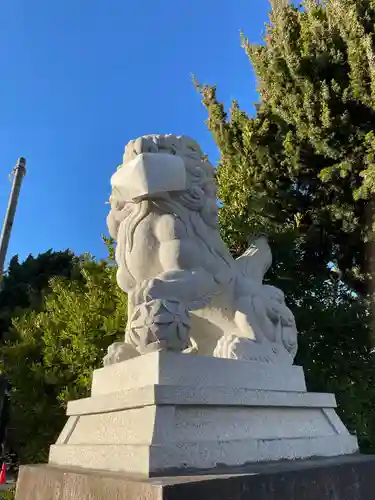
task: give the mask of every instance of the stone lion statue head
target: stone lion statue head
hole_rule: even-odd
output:
[[[134,205],[144,206],[144,212],[148,203],[156,203],[175,211],[179,214],[179,207],[183,207],[200,215],[204,223],[216,229],[218,209],[216,197],[215,169],[204,154],[197,143],[187,136],[169,135],[147,135],[131,141],[126,145],[122,164],[112,178],[111,211],[107,220],[110,233],[113,238],[117,239],[118,227],[128,210],[134,210]]]

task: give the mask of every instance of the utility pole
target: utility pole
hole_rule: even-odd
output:
[[[13,225],[22,181],[26,173],[26,160],[22,157],[18,159],[16,166],[12,172],[13,176],[13,180],[12,187],[7,210],[1,235],[0,240],[0,291],[1,289],[1,283],[4,272],[4,266],[10,238],[11,232]]]
[[[16,212],[22,181],[26,173],[26,158],[20,157],[17,162],[15,167],[12,172],[13,178],[12,187],[2,231],[0,238],[0,293],[2,288],[2,280],[4,273],[4,267],[12,229]],[[9,389],[10,387],[4,375],[0,373],[0,454],[1,462],[3,462],[5,458],[6,435],[9,412]]]

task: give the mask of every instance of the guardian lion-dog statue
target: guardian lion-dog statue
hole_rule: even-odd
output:
[[[215,170],[196,142],[186,136],[164,135],[148,135],[132,141],[126,146],[122,164],[112,178],[111,208],[107,221],[110,234],[116,241],[117,281],[122,290],[128,294],[128,319],[124,341],[110,345],[103,365],[111,364],[153,351],[171,351],[224,358],[292,364],[297,351],[297,332],[293,313],[286,307],[283,291],[263,283],[264,276],[272,264],[272,256],[267,237],[262,235],[253,238],[247,251],[238,259],[234,259],[220,236],[218,222],[218,206],[216,196]]]

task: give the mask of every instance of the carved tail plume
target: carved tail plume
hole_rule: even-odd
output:
[[[235,261],[238,271],[245,277],[261,284],[266,273],[272,265],[272,253],[269,245],[267,236],[262,234],[260,235],[256,235],[249,240],[249,248]]]

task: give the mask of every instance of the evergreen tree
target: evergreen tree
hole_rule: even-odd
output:
[[[97,262],[87,255],[77,260],[73,274],[76,279],[56,277],[50,281],[49,291],[45,296],[43,311],[31,310],[15,319],[7,341],[0,351],[0,371],[4,372],[11,384],[10,399],[11,403],[8,436],[8,444],[17,454],[22,463],[46,462],[49,445],[55,441],[65,422],[65,413],[66,403],[70,400],[88,396],[90,388],[92,371],[99,366],[109,344],[119,339],[123,335],[126,319],[126,296],[117,285],[115,276],[116,270],[111,261]]]
[[[223,236],[236,256],[246,248],[249,235],[255,231],[265,231],[271,236],[275,265],[268,278],[285,291],[295,315],[300,332],[300,348],[297,362],[305,366],[309,389],[337,392],[342,414],[349,427],[360,434],[363,449],[375,448],[373,413],[375,405],[374,372],[371,336],[372,283],[375,271],[372,254],[375,180],[375,3],[367,0],[307,0],[299,7],[282,0],[274,0],[262,46],[252,44],[243,36],[242,41],[257,78],[260,98],[254,116],[250,116],[234,101],[228,114],[217,98],[215,86],[198,85],[208,112],[208,125],[222,154],[218,169],[219,197],[223,204],[220,213]]]
[[[43,299],[48,287],[50,279],[55,276],[70,277],[74,271],[77,259],[71,251],[55,252],[50,250],[44,253],[40,254],[35,258],[31,254],[24,262],[19,263],[18,256],[13,257],[10,262],[7,272],[1,283],[0,302],[0,339],[5,336],[11,324],[12,316],[18,316],[29,309],[40,310],[43,306]]]
[[[366,0],[350,0],[304,1],[303,8],[275,0],[263,45],[252,45],[243,37],[243,44],[255,71],[261,100],[255,117],[250,117],[234,102],[228,118],[223,107],[217,100],[215,87],[205,86],[201,89],[209,115],[208,124],[222,153],[222,161],[219,169],[220,195],[223,203],[222,218],[224,230],[235,252],[243,248],[249,226],[267,225],[284,234],[286,229],[296,228],[303,237],[296,252],[303,255],[303,263],[307,268],[322,269],[331,261],[335,262],[344,281],[362,295],[368,293],[375,270],[373,266],[373,193],[375,189],[375,62],[374,39],[375,4]]]
[[[1,283],[0,300],[0,338],[3,343],[8,338],[13,318],[19,317],[31,310],[40,311],[43,307],[44,296],[48,291],[48,282],[54,276],[62,276],[71,277],[78,259],[70,251],[56,252],[50,250],[35,257],[29,255],[24,262],[20,264],[17,255],[11,259],[7,272]],[[8,383],[4,378],[4,374],[0,373],[0,378],[3,382],[0,386],[0,441],[1,453],[5,452],[7,431],[9,420],[9,398],[4,386],[8,387]]]

